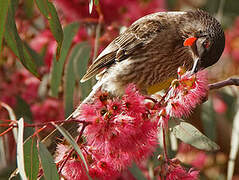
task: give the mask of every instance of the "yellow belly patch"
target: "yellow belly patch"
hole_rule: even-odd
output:
[[[153,85],[147,88],[147,93],[150,94],[150,95],[162,90],[167,88],[169,87],[171,83],[175,78],[171,77],[173,78],[170,78],[164,81]]]

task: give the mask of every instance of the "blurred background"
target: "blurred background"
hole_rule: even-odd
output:
[[[123,30],[133,22],[139,18],[150,13],[162,11],[185,11],[199,8],[207,11],[218,19],[224,27],[226,38],[226,46],[223,55],[218,63],[209,69],[209,74],[210,82],[215,82],[239,75],[239,1],[235,0],[124,0],[117,1],[109,0],[99,0],[97,6],[93,6],[92,13],[89,13],[89,1],[85,0],[54,0],[52,1],[56,8],[63,29],[72,23],[78,22],[74,32],[66,38],[72,38],[65,53],[65,58],[61,59],[60,73],[54,67],[57,44],[50,30],[48,21],[40,12],[33,0],[19,0],[15,18],[18,32],[20,37],[26,45],[35,62],[39,76],[37,77],[25,69],[6,40],[4,40],[2,52],[0,58],[0,100],[10,106],[14,111],[18,119],[23,116],[26,122],[33,123],[39,123],[58,120],[62,120],[71,114],[73,110],[88,94],[93,83],[89,81],[82,84],[79,81],[94,58]],[[198,107],[189,120],[193,124],[211,139],[218,143],[221,148],[218,152],[211,153],[197,150],[184,144],[179,144],[178,150],[176,156],[186,165],[190,165],[195,167],[201,171],[200,175],[201,179],[226,179],[229,159],[229,153],[237,152],[239,143],[238,132],[232,137],[232,129],[239,129],[239,94],[238,87],[233,86],[229,86],[224,88],[211,91],[207,102]],[[0,138],[0,179],[7,179],[16,166],[16,147],[11,132]],[[235,159],[235,167],[233,180],[239,179],[239,157],[234,153]],[[9,119],[8,113],[4,108],[0,107],[0,119]],[[26,130],[25,135],[29,134],[34,130],[30,128]],[[45,133],[49,133],[52,130],[50,126]],[[5,129],[1,127],[1,132]]]

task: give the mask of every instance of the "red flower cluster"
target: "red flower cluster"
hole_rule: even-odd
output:
[[[238,64],[239,60],[239,17],[237,17],[233,26],[225,32],[226,38],[226,39],[225,54],[229,54],[235,62],[237,62]]]
[[[134,0],[129,1],[127,0],[116,1],[108,0],[100,0],[99,2],[101,10],[102,15],[103,14],[104,18],[104,22],[107,24],[112,24],[110,23],[117,21],[122,23],[120,24],[128,25],[128,23],[131,23],[142,16],[142,14],[146,15],[147,14],[159,11],[161,11],[165,10],[165,1],[163,0],[148,0],[150,1]],[[72,21],[81,20],[85,18],[98,18],[98,14],[95,7],[94,7],[92,12],[90,15],[89,10],[89,6],[88,1],[82,0],[55,0],[56,5],[62,10],[64,14],[68,21]]]
[[[206,97],[208,90],[208,82],[207,75],[206,71],[200,71],[196,74],[192,74],[191,72],[185,72],[185,70],[184,69],[180,67],[178,73],[178,79],[173,81],[165,98],[163,103],[166,106],[161,109],[161,113],[159,113],[159,123],[162,125],[167,127],[167,123],[169,119],[169,117],[175,117],[179,118],[183,116],[187,116],[191,113],[192,109],[196,107],[196,105],[200,103],[204,97]]]
[[[64,118],[64,110],[62,102],[56,99],[54,99],[48,98],[50,99],[46,99],[44,102],[40,103],[36,103],[32,105],[31,106],[31,110],[33,114],[33,116],[34,122],[41,123],[54,121],[59,120],[63,120]]]
[[[149,119],[148,113],[144,101],[144,96],[140,95],[134,85],[129,85],[124,96],[121,98],[111,98],[107,93],[99,92],[92,104],[84,104],[81,109],[81,113],[77,119],[90,123],[85,129],[84,134],[87,143],[84,147],[85,156],[87,157],[90,171],[89,172],[93,178],[101,178],[105,179],[109,178],[116,177],[134,161],[138,162],[145,158],[153,152],[157,143],[157,124]],[[73,161],[69,161],[67,166],[63,167],[63,172],[65,172],[65,168],[71,166],[69,163],[75,164],[77,160]],[[79,168],[80,173],[82,170],[81,166],[76,165],[75,168]],[[58,153],[58,156],[62,157],[62,153]],[[60,145],[57,152],[61,151]],[[72,176],[68,176],[67,178],[72,179]],[[67,177],[67,174],[63,175]]]
[[[192,169],[191,169],[187,172],[184,168],[179,165],[177,166],[169,166],[169,168],[166,176],[166,180],[181,180],[179,179],[184,180],[196,180],[199,178],[197,178],[199,173],[200,172]]]
[[[189,145],[184,143],[180,143],[178,151],[176,157],[181,161],[184,163],[191,165],[196,168],[201,170],[201,169],[205,168],[210,160],[210,156],[205,152],[201,150],[199,150]]]
[[[11,75],[9,79],[2,82],[0,86],[0,95],[1,93],[0,101],[2,101],[12,107],[12,106],[16,105],[16,96],[19,96],[24,99],[27,103],[31,103],[35,101],[37,98],[38,94],[38,89],[40,82],[37,78],[32,76],[27,70],[23,69],[22,69]]]
[[[83,105],[79,119],[91,123],[86,129],[84,133],[88,144],[92,149],[96,149],[94,153],[92,153],[92,157],[97,163],[95,170],[102,175],[104,175],[106,171],[116,172],[123,169],[131,164],[133,160],[138,161],[152,153],[157,143],[157,128],[155,122],[150,121],[144,101],[144,96],[140,95],[139,93],[133,85],[129,85],[126,90],[125,95],[121,98],[111,98],[106,94],[100,92],[92,105],[87,104]]]
[[[198,178],[199,171],[192,168],[188,171],[180,165],[180,161],[178,159],[174,158],[175,159],[168,159],[168,163],[164,162],[162,164],[155,168],[155,173],[158,174],[159,174],[158,179],[159,180],[197,180]]]
[[[207,93],[208,87],[206,74],[203,70],[194,75],[179,68],[178,79],[173,82],[165,96],[159,102],[155,102],[150,105],[145,99],[147,98],[139,93],[136,89],[135,85],[130,84],[126,89],[124,94],[121,98],[117,97],[111,97],[108,93],[99,91],[95,96],[91,104],[83,104],[80,110],[80,114],[77,118],[80,122],[85,122],[89,124],[83,133],[86,140],[85,144],[81,146],[89,167],[89,173],[93,178],[108,179],[119,176],[122,171],[126,169],[133,161],[139,162],[152,153],[157,143],[157,123],[166,129],[169,117],[180,117],[184,115],[188,115],[191,111],[202,99]],[[164,172],[166,179],[196,179],[198,172],[190,170],[188,172],[178,164],[168,159],[169,163],[165,163],[164,168]],[[86,178],[80,158],[71,157],[63,168],[62,175],[68,179],[75,179],[72,174],[79,173],[74,177]],[[68,151],[64,145],[59,145],[57,158],[60,163]]]

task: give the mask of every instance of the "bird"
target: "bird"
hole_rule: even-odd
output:
[[[82,83],[96,76],[97,82],[88,97],[81,104],[89,103],[98,90],[106,91],[115,96],[122,96],[127,85],[131,83],[135,84],[138,89],[144,94],[152,94],[162,89],[167,82],[174,79],[177,74],[178,67],[183,66],[193,73],[208,67],[216,63],[222,55],[225,45],[225,37],[223,29],[221,25],[215,18],[205,11],[197,9],[198,10],[183,12],[179,11],[171,12],[159,12],[147,15],[137,20],[109,44],[98,56],[89,67],[86,73],[81,80]],[[73,118],[78,116],[81,105],[72,114]]]
[[[225,46],[225,37],[223,29],[220,23],[206,11],[198,9],[194,11],[182,12],[178,11],[172,12],[160,12],[144,16],[136,21],[110,43],[91,64],[86,73],[80,81],[84,82],[95,76],[98,81],[93,89],[91,94],[86,98],[85,103],[89,101],[98,89],[108,92],[115,96],[121,96],[124,92],[126,86],[130,83],[134,83],[143,94],[152,94],[162,89],[162,85],[175,78],[179,66],[183,66],[194,73],[215,64],[221,56]]]

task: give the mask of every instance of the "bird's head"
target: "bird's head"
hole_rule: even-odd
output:
[[[198,10],[194,12],[190,12],[190,16],[194,16],[194,19],[196,16],[196,20],[191,23],[198,23],[196,26],[194,33],[190,35],[186,38],[184,42],[184,46],[188,46],[192,49],[194,56],[194,64],[192,70],[193,73],[197,72],[198,70],[206,68],[214,64],[218,61],[221,56],[225,46],[225,36],[222,28],[220,24],[214,17],[210,16],[207,12],[199,10]]]

